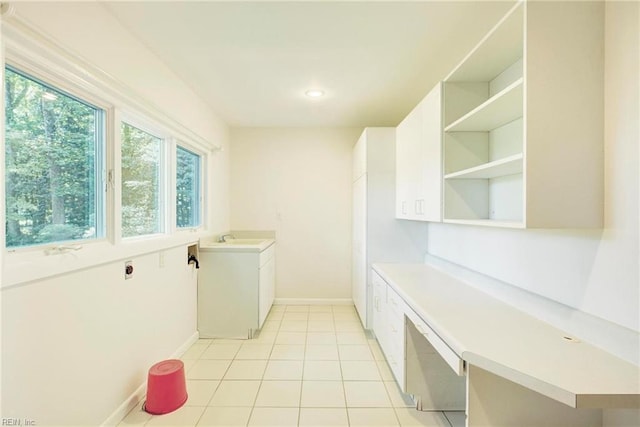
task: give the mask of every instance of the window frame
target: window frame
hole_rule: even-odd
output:
[[[43,66],[37,66],[21,58],[5,57],[3,63],[2,80],[3,112],[2,117],[3,125],[2,129],[3,173],[3,181],[6,174],[4,153],[6,149],[5,132],[6,132],[4,96],[4,81],[6,68],[46,86],[61,92],[68,96],[97,109],[102,112],[101,129],[102,138],[100,150],[96,152],[96,204],[100,203],[102,212],[96,211],[96,226],[102,225],[102,232],[94,238],[60,241],[8,248],[6,244],[6,232],[3,238],[3,250],[8,253],[31,253],[41,251],[50,251],[57,246],[81,246],[110,241],[109,231],[111,220],[110,210],[113,203],[113,192],[109,190],[108,179],[109,166],[113,163],[109,157],[109,152],[112,145],[112,131],[109,124],[112,119],[114,106],[102,98],[86,91],[63,77],[55,74],[48,70]],[[6,204],[6,195],[3,187],[3,200]],[[6,220],[4,211],[2,218]]]
[[[174,231],[170,228],[169,217],[171,216],[168,207],[171,201],[170,194],[171,156],[172,138],[168,130],[162,127],[157,125],[139,114],[128,111],[126,112],[121,112],[116,122],[115,129],[118,134],[118,142],[115,150],[118,157],[118,162],[115,172],[117,177],[118,197],[117,210],[114,214],[119,217],[119,225],[115,231],[118,237],[117,242],[135,242],[135,241],[152,239],[156,237],[171,235]],[[122,157],[121,159],[123,141],[122,140],[122,126],[126,124],[161,140],[159,164],[158,195],[159,196],[158,205],[165,208],[160,210],[158,219],[160,230],[156,233],[133,236],[124,236],[122,224]]]
[[[0,55],[3,67],[0,77],[4,78],[4,66],[9,65],[105,111],[104,172],[102,179],[105,186],[105,235],[101,238],[75,241],[68,245],[41,245],[7,249],[3,233],[0,255],[3,267],[0,284],[3,289],[103,265],[194,243],[207,232],[209,225],[208,210],[209,198],[206,178],[213,166],[211,155],[222,150],[218,144],[203,138],[143,97],[134,89],[111,77],[101,69],[57,45],[33,29],[7,21],[3,22]],[[120,172],[120,125],[122,117],[132,118],[139,117],[135,124],[148,123],[150,128],[162,130],[167,137],[165,145],[167,170],[166,174],[165,233],[142,238],[121,239]],[[201,155],[201,211],[201,226],[191,230],[175,229],[175,143],[179,139],[180,145]],[[0,170],[5,174],[4,111],[0,111]],[[4,208],[0,213],[0,223],[5,217]],[[1,187],[0,196],[4,198],[4,186]],[[0,104],[4,106],[4,95]]]

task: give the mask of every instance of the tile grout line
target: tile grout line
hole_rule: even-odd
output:
[[[342,383],[342,388],[345,406],[345,411],[347,419],[347,424],[351,427],[351,422],[348,407],[347,401],[345,384],[344,375],[342,367],[342,359],[340,353],[340,348],[337,341],[337,332],[335,314],[334,312],[333,318],[335,334],[336,334],[336,347],[338,350],[338,363],[340,371]],[[332,311],[333,313],[333,306]]]
[[[302,395],[304,376],[304,371],[306,364],[307,341],[308,335],[308,331],[309,313],[307,313],[307,326],[305,330],[305,336],[303,354],[302,367],[302,371],[300,383],[300,395],[298,401],[298,410],[297,425],[300,425],[302,405]]]
[[[344,402],[344,408],[347,418],[347,422],[351,425],[349,410],[346,399],[346,388],[342,360],[337,340],[339,332],[337,326],[341,322],[348,322],[353,319],[345,318],[345,311],[334,312],[335,307],[331,306],[331,322],[333,329],[332,333],[338,353],[337,361],[340,372]],[[325,332],[321,330],[315,331],[310,330],[309,318],[311,314],[310,308],[307,306],[306,317],[306,323],[305,330],[300,332],[304,333],[304,340],[302,347],[302,372],[300,380],[297,420],[298,426],[302,420],[301,415],[302,409],[302,391],[305,378],[304,373],[309,361],[307,360],[309,343],[308,341],[310,332]],[[247,423],[249,423],[256,407],[257,399],[264,383],[266,374],[266,368],[272,360],[273,351],[280,334],[286,332],[281,330],[282,324],[284,321],[284,316],[287,312],[286,307],[278,320],[270,320],[278,325],[272,342],[270,340],[270,350],[266,360],[266,366],[260,377],[260,384],[253,400]],[[376,371],[380,377],[379,380],[385,389],[385,394],[389,400],[391,407],[394,411],[395,420],[400,426],[400,419],[398,415],[398,409],[393,404],[389,390],[386,385],[382,375],[381,365],[376,358],[372,348],[371,342],[366,338],[366,332],[360,323],[360,328],[356,331],[349,327],[350,330],[345,332],[365,333],[366,346],[376,367]],[[198,418],[196,424],[201,421],[213,398],[229,371],[232,364],[236,361],[246,359],[237,359],[241,346],[231,360],[222,377],[214,389],[212,394],[202,412]],[[214,344],[215,340],[211,340],[205,347],[196,359],[196,361],[207,360],[202,357],[210,347]],[[441,412],[449,424],[451,424],[451,422],[444,412]],[[337,312],[341,317],[340,322],[336,318]],[[349,342],[342,345],[353,344],[359,344],[355,342]],[[284,361],[288,360],[293,361],[296,359],[281,359]],[[151,421],[152,418],[146,421],[145,425]],[[302,313],[293,310],[291,313]],[[378,341],[372,340],[376,345]],[[273,333],[270,329],[269,334]],[[274,406],[276,409],[280,406]]]

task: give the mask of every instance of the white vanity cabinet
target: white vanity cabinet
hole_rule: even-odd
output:
[[[266,239],[262,244],[200,244],[200,270],[198,280],[198,330],[201,338],[251,338],[256,330],[262,327],[274,300],[275,286],[275,244],[273,240]]]

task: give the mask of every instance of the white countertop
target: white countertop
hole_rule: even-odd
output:
[[[230,239],[226,242],[218,242],[214,240],[200,240],[199,247],[201,251],[226,252],[261,252],[265,250],[275,243],[275,239],[267,238],[244,238],[240,239]]]
[[[584,342],[572,342],[565,339],[566,334],[551,325],[512,307],[480,291],[437,269],[425,264],[374,264],[373,268],[406,302],[449,346],[458,355],[467,362],[573,407],[598,408],[640,408],[640,367]]]

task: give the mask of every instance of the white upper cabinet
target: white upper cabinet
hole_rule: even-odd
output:
[[[442,202],[441,197],[441,157],[442,95],[441,84],[438,84],[408,115],[396,128],[396,218],[425,221],[441,221]]]
[[[444,80],[443,158],[444,222],[523,228],[601,228],[603,220],[603,21],[604,11],[602,2],[520,2],[512,9]]]

